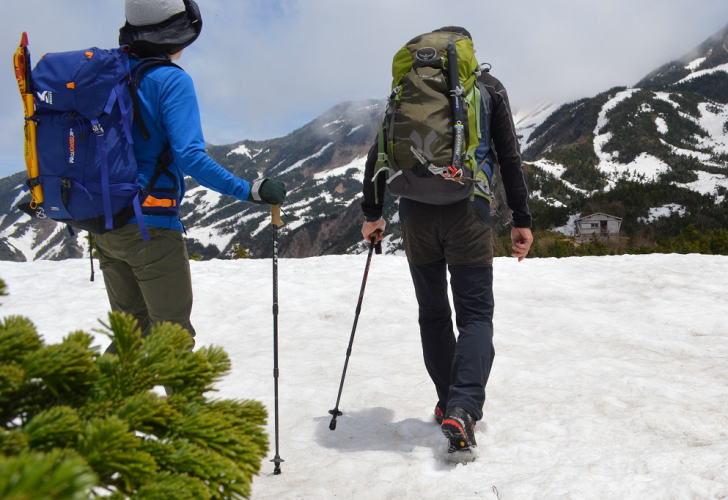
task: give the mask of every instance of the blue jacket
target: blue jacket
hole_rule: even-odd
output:
[[[154,173],[158,158],[168,142],[173,156],[173,162],[168,168],[176,178],[176,184],[179,188],[177,203],[179,205],[185,193],[184,175],[189,175],[201,185],[225,195],[233,196],[242,201],[247,200],[250,190],[250,183],[231,174],[206,154],[196,95],[192,79],[186,72],[171,66],[161,66],[149,70],[141,80],[138,92],[141,115],[151,137],[144,139],[136,123],[133,130],[134,151],[138,166],[137,183],[144,189]],[[143,215],[146,225],[183,231],[183,226],[178,216],[162,215]],[[175,187],[172,179],[162,174],[153,187],[167,189]],[[131,64],[132,68],[140,61],[132,59]],[[137,223],[133,217],[130,222]]]

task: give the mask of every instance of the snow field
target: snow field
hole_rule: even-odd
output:
[[[307,157],[297,161],[284,170],[275,175],[281,176],[287,173],[300,167],[305,163],[310,160],[316,158],[320,156],[330,147],[335,143],[330,142],[325,145],[317,152]]]
[[[728,105],[700,103],[698,107],[702,117],[698,121],[699,126],[709,134],[709,138],[700,138],[699,142],[701,147],[712,149],[716,154],[728,154],[728,130],[725,129],[725,125],[728,121]]]
[[[650,223],[658,219],[664,217],[669,217],[674,214],[681,216],[685,215],[686,211],[685,207],[678,204],[673,203],[669,204],[666,204],[659,207],[654,207],[649,209],[647,217],[638,217],[637,222]]]
[[[228,152],[226,156],[229,156],[233,154],[237,154],[242,156],[246,156],[250,159],[252,159],[259,155],[262,151],[262,149],[252,150],[248,148],[245,144],[241,144],[241,145],[235,148]]]
[[[677,82],[676,84],[679,84],[693,80],[700,77],[718,72],[728,72],[728,63],[719,65],[714,67],[702,70],[694,71],[694,69],[698,66],[692,67],[687,66],[685,67],[692,71],[692,72]]]
[[[658,133],[664,135],[668,133],[669,129],[665,120],[661,117],[657,117],[656,119],[655,117],[655,122]]]
[[[611,138],[611,132],[600,133],[608,123],[607,113],[623,101],[629,98],[641,89],[630,88],[619,92],[606,102],[600,111],[594,133],[594,150],[600,161],[597,168],[606,174],[608,183],[604,190],[610,190],[619,176],[626,173],[632,176],[643,176],[648,181],[656,180],[660,175],[670,170],[669,166],[662,160],[646,153],[639,154],[630,164],[622,164],[616,161],[616,155],[602,151]],[[708,133],[708,137],[700,137],[698,141],[701,149],[696,151],[679,148],[662,140],[675,154],[694,157],[707,164],[721,166],[712,162],[712,155],[701,150],[706,149],[718,154],[728,152],[728,133],[723,129],[728,117],[728,107],[718,104],[700,103],[699,108],[701,116],[697,119],[681,112],[683,117],[695,123]],[[710,174],[702,171],[697,171],[700,180],[686,184],[678,184],[691,190],[706,194],[714,194],[717,187],[726,184],[725,175]],[[658,133],[664,136],[668,131],[668,126],[663,117],[656,117],[655,122]],[[655,92],[653,96],[674,106],[676,105],[665,92]],[[650,112],[651,108],[643,104],[638,112]],[[702,61],[697,59],[685,67],[698,66]],[[720,66],[706,71],[711,72],[725,69]],[[705,72],[699,71],[692,74],[691,78]]]
[[[708,57],[698,57],[686,65],[685,68],[692,72],[696,70],[707,58]]]
[[[589,191],[581,188],[563,179],[562,177],[567,168],[562,165],[552,161],[544,159],[540,159],[530,163],[535,166],[558,179],[568,188],[573,191],[587,195],[589,194]],[[550,205],[554,206],[553,201]]]
[[[272,464],[265,461],[253,487],[253,499],[284,498],[418,498],[723,498],[728,495],[728,310],[723,302],[728,284],[728,257],[667,255],[512,260],[495,259],[495,362],[488,386],[485,421],[478,424],[479,460],[467,465],[451,465],[444,460],[445,442],[431,416],[436,397],[422,362],[414,296],[404,257],[374,256],[343,393],[337,429],[329,432],[330,410],[334,406],[365,262],[365,255],[280,260],[280,391],[282,475],[272,476]],[[198,332],[197,345],[222,345],[233,359],[233,372],[220,383],[218,397],[260,399],[270,408],[269,428],[273,458],[271,260],[191,262],[196,301],[192,320]],[[0,263],[0,277],[7,282],[10,296],[0,298],[2,315],[21,314],[31,318],[48,341],[55,342],[78,327],[90,331],[106,313],[107,302],[99,272],[95,283],[88,283],[88,261],[70,260],[60,262]],[[104,336],[97,334],[99,344],[107,344]]]
[[[514,113],[513,119],[517,132],[520,137],[521,146],[523,150],[527,149],[529,144],[533,138],[531,136],[538,126],[542,124],[552,113],[558,109],[560,105],[552,103],[542,103],[530,109],[519,110]]]

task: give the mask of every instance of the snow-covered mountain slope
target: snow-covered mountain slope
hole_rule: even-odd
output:
[[[284,461],[281,476],[272,475],[273,465],[265,461],[253,487],[252,499],[413,499],[438,498],[478,499],[567,498],[592,499],[718,499],[728,497],[728,408],[726,366],[728,359],[728,311],[717,297],[725,297],[728,280],[728,256],[656,255],[551,259],[496,259],[494,265],[496,308],[494,320],[496,357],[488,386],[485,420],[476,427],[481,456],[472,464],[455,466],[444,462],[445,442],[431,415],[437,397],[423,365],[414,295],[405,258],[374,256],[340,406],[343,413],[334,432],[328,430],[346,352],[365,259],[363,255],[280,260],[280,454]],[[233,370],[219,385],[221,398],[257,398],[269,408],[268,432],[273,436],[271,260],[191,262],[195,301],[192,317],[199,345],[220,345],[231,355]],[[30,317],[49,343],[79,328],[94,333],[109,308],[102,281],[88,282],[88,262],[76,259],[60,262],[0,263],[0,277],[7,282],[10,295],[0,299],[2,316],[20,314]],[[96,343],[104,348],[109,339],[96,332]]]
[[[531,141],[531,136],[536,128],[540,125],[552,114],[560,107],[552,103],[543,103],[533,107],[513,112],[513,119],[522,149],[527,149]]]
[[[602,211],[622,218],[622,233],[649,241],[674,236],[688,223],[704,230],[728,227],[728,26],[684,57],[661,67],[630,88],[618,87],[565,105],[545,104],[517,113],[514,119],[519,134],[530,188],[535,228],[542,229],[566,228],[576,215]],[[298,257],[359,251],[360,195],[364,160],[384,111],[384,101],[343,102],[286,137],[209,147],[210,155],[234,173],[250,180],[262,176],[284,179],[289,189],[280,248],[283,256]],[[189,193],[182,209],[190,253],[207,258],[230,256],[237,247],[247,248],[254,257],[269,256],[273,244],[265,229],[270,223],[268,208],[221,197],[189,180]],[[22,173],[0,180],[0,260],[58,259],[82,256],[86,241],[61,230],[50,221],[33,222],[13,208],[22,197]],[[387,240],[390,253],[402,248],[394,200],[389,199],[384,208],[391,232]],[[496,169],[495,188],[497,199],[493,208],[498,231],[507,225],[509,214]],[[649,215],[665,205],[679,206],[670,216],[654,218]]]
[[[360,196],[364,159],[376,133],[375,129],[384,110],[383,101],[363,101],[340,104],[285,137],[263,141],[243,141],[230,145],[209,147],[210,155],[233,173],[250,180],[262,176],[284,180],[289,193],[282,217],[287,224],[281,231],[281,256],[303,256],[345,252],[358,243],[354,221],[359,221],[359,212],[353,201]],[[218,194],[189,180],[187,186],[188,192],[182,207],[182,219],[186,228],[189,251],[205,258],[229,256],[237,245],[247,248],[254,257],[270,255],[272,244],[270,236],[258,237],[270,224],[270,213],[267,207],[238,201]],[[11,260],[57,259],[80,256],[88,251],[85,238],[65,232],[62,226],[49,221],[32,220],[15,209],[15,205],[28,196],[22,191],[23,175],[17,174],[0,181],[0,259]]]
[[[535,127],[531,126],[524,148],[524,157],[528,162],[536,206],[550,212],[554,226],[564,223],[570,214],[586,210],[607,212],[624,218],[628,230],[639,231],[638,220],[646,221],[650,209],[678,201],[683,208],[684,221],[707,228],[728,227],[728,219],[719,216],[728,192],[728,26],[685,57],[661,67],[630,88],[617,88],[562,106]],[[642,200],[631,200],[631,207],[620,206],[630,182],[644,186]]]

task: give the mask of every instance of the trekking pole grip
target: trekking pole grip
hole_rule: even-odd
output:
[[[271,205],[271,210],[272,224],[278,228],[282,227],[284,224],[281,218],[281,205]]]
[[[376,240],[379,238],[377,238],[382,232],[381,230],[377,230],[372,234],[370,238],[370,242],[375,251],[376,254],[379,255],[382,253],[382,249],[381,240]]]

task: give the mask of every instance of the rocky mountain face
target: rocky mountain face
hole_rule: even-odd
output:
[[[547,105],[516,116],[531,193],[531,206],[536,227],[571,233],[575,217],[602,211],[622,218],[625,233],[648,238],[673,235],[688,222],[702,228],[728,228],[728,26],[684,57],[660,67],[631,88],[613,88],[595,96],[559,106]],[[362,251],[359,233],[361,217],[359,205],[364,162],[384,110],[384,101],[343,102],[287,136],[264,141],[242,141],[234,144],[208,147],[212,157],[235,174],[251,180],[260,176],[281,178],[290,190],[282,213],[286,226],[281,229],[280,256],[301,257]],[[273,251],[269,207],[237,201],[213,192],[188,179],[188,192],[182,207],[190,253],[206,258],[228,258],[244,247],[254,257],[267,257]],[[81,257],[88,248],[85,234],[72,235],[61,225],[48,220],[32,220],[13,207],[29,196],[22,191],[23,173],[0,179],[0,259],[16,261]],[[395,252],[402,248],[394,200],[388,199],[384,212],[389,222],[386,251]],[[509,216],[496,174],[496,226],[505,231]]]
[[[358,243],[358,225],[361,218],[359,203],[353,201],[360,195],[365,157],[371,145],[384,109],[384,101],[371,101],[341,103],[306,125],[284,137],[263,141],[246,141],[224,146],[209,146],[209,155],[236,175],[251,180],[260,177],[269,177],[283,180],[288,188],[288,197],[282,213],[286,225],[281,229],[279,254],[284,257],[300,257],[347,252]],[[186,228],[189,253],[206,258],[229,258],[235,249],[244,248],[254,257],[270,256],[272,249],[272,232],[269,206],[240,202],[230,197],[220,195],[188,179],[186,196],[182,208],[182,219]],[[0,180],[0,259],[9,260],[60,259],[82,256],[89,249],[85,233],[72,235],[62,225],[49,220],[31,219],[14,208],[16,204],[30,196],[21,190],[25,175],[20,173]]]
[[[280,237],[280,255],[286,257],[302,257],[327,254],[344,253],[357,242],[355,226],[360,217],[358,205],[352,206],[360,192],[365,158],[384,109],[383,100],[339,104],[303,127],[282,138],[265,141],[248,141],[226,146],[211,146],[208,151],[212,157],[235,174],[247,179],[270,176],[284,181],[288,188],[287,201],[283,208],[284,225]],[[270,256],[272,248],[269,207],[235,201],[190,183],[183,220],[186,225],[190,251],[207,258],[228,256],[236,244],[245,247],[255,257]]]
[[[523,154],[526,161],[532,193],[532,209],[539,227],[558,227],[568,234],[573,228],[567,224],[580,214],[604,212],[623,218],[623,229],[631,236],[656,237],[674,235],[678,228],[690,223],[705,229],[728,227],[728,81],[728,26],[683,58],[671,62],[652,72],[633,87],[611,89],[593,97],[566,104],[553,111],[543,121],[527,116],[521,125]]]

